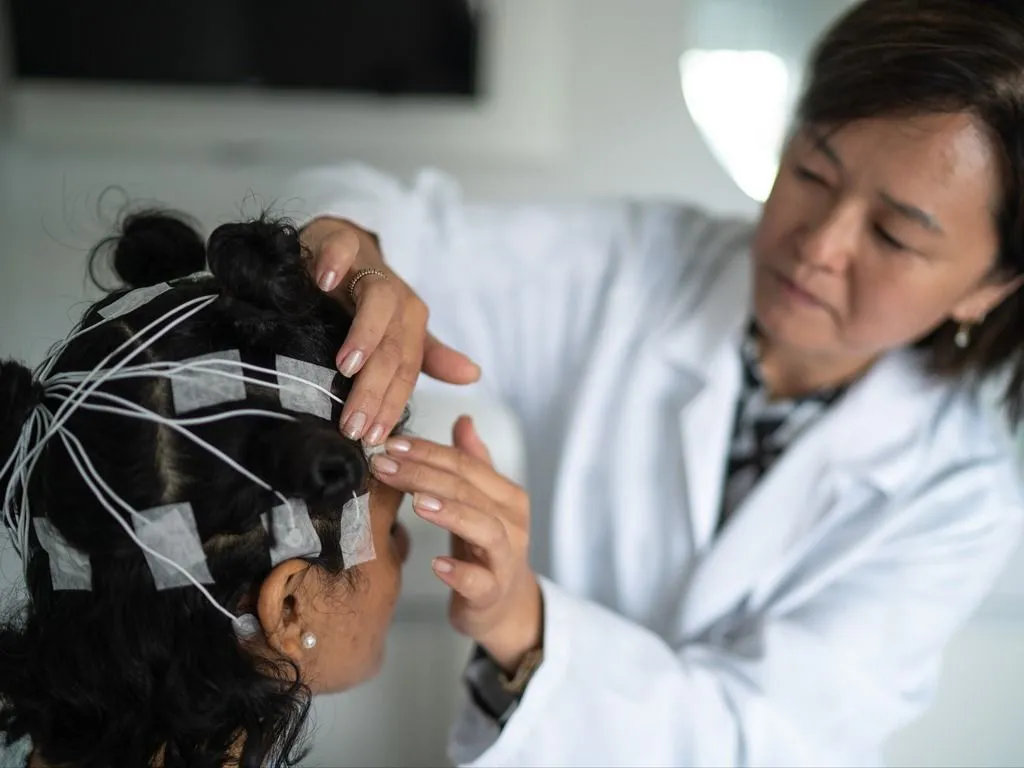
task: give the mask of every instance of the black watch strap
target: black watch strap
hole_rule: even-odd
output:
[[[501,728],[511,717],[520,702],[522,694],[511,693],[502,683],[503,671],[480,646],[475,646],[472,656],[466,669],[464,677],[470,696],[477,707]]]

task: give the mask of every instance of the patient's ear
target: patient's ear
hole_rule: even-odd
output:
[[[312,631],[313,616],[310,586],[305,582],[315,579],[311,565],[303,560],[291,559],[281,563],[272,569],[261,585],[257,603],[257,614],[269,646],[300,665],[308,661],[312,650],[303,647],[302,638],[305,633]]]

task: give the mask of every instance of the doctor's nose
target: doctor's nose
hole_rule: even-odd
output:
[[[840,273],[845,270],[856,251],[860,228],[859,216],[856,211],[837,206],[815,224],[809,225],[798,240],[797,253],[799,264],[829,273]]]

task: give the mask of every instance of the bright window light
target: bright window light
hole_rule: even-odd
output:
[[[775,178],[789,114],[792,82],[785,60],[773,53],[759,50],[689,50],[681,56],[679,62],[682,91],[689,112],[714,156],[745,194],[761,203],[767,198]]]

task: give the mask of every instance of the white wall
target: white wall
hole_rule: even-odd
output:
[[[451,108],[429,103],[397,108],[362,100],[215,98],[184,92],[151,95],[40,89],[16,92],[10,103],[16,131],[0,152],[0,232],[4,233],[0,270],[0,354],[33,360],[65,331],[84,299],[83,254],[104,230],[96,210],[103,189],[119,184],[133,200],[155,200],[194,213],[209,225],[274,200],[285,178],[300,164],[358,157],[404,175],[424,160],[440,164],[460,177],[470,198],[499,198],[635,195],[695,200],[714,210],[755,215],[756,209],[716,165],[686,114],[679,88],[677,62],[684,33],[686,4],[678,0],[494,0],[497,24],[489,67],[492,89],[482,108]],[[321,730],[313,763],[323,765],[435,765],[441,763],[444,725],[452,709],[465,648],[443,625],[443,601],[427,566],[429,555],[442,550],[445,539],[417,526],[415,556],[406,573],[410,596],[393,631],[390,662],[382,678],[367,689],[320,703]],[[1024,559],[980,617],[954,644],[936,711],[895,743],[892,757],[900,765],[1024,765],[1024,742],[1016,737],[1016,714],[1024,709],[1024,655],[1016,651],[1024,640]],[[514,428],[496,413],[473,405],[510,474],[519,466]],[[426,432],[440,436],[456,405],[436,404],[424,415]],[[16,574],[16,565],[5,556],[2,574]],[[110,211],[117,196],[105,198]]]
[[[718,168],[701,143],[680,96],[677,67],[687,3],[676,0],[517,0],[492,2],[496,24],[487,98],[479,108],[467,109],[420,102],[413,105],[383,106],[371,100],[282,97],[274,100],[216,96],[204,91],[162,91],[148,98],[130,90],[47,88],[20,89],[15,98],[18,134],[63,166],[67,149],[79,160],[86,146],[108,178],[137,179],[141,170],[169,165],[182,170],[191,165],[215,186],[207,191],[214,200],[239,199],[251,182],[262,188],[296,163],[358,156],[402,173],[425,162],[441,164],[459,176],[471,196],[501,197],[635,194],[698,197],[713,209],[751,212],[755,209]],[[491,118],[517,112],[515,131]],[[181,181],[168,179],[168,185],[183,186]],[[529,140],[509,136],[526,132]]]

